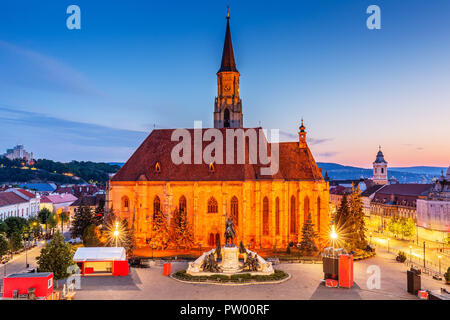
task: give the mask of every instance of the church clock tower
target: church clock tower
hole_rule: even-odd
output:
[[[229,10],[227,13],[227,22],[224,47],[222,57],[221,66],[217,74],[218,95],[215,99],[214,118],[214,128],[242,128],[243,126],[242,103],[239,94],[239,79],[240,75],[236,67],[231,37],[230,26],[229,19],[230,21]]]

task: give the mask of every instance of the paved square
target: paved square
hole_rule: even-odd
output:
[[[377,257],[367,260],[355,262],[354,269],[355,286],[351,289],[337,288],[326,288],[320,283],[323,276],[321,264],[280,264],[275,267],[291,274],[291,280],[278,284],[260,284],[241,286],[228,286],[208,284],[191,284],[179,282],[163,275],[163,266],[155,266],[145,269],[130,268],[130,275],[125,277],[82,277],[82,290],[77,291],[75,299],[129,299],[133,300],[142,299],[170,300],[187,299],[201,300],[214,299],[255,299],[259,300],[284,299],[304,300],[315,299],[325,300],[330,299],[369,299],[373,300],[418,299],[406,292],[406,266],[395,261],[394,256],[386,253],[378,253]],[[370,275],[366,269],[373,264],[381,268],[381,289],[367,289],[367,280]],[[422,288],[434,290],[444,286],[444,282],[439,282],[427,276],[422,276]],[[172,263],[172,272],[188,268],[186,262]]]

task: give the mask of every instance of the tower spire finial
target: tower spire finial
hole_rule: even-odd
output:
[[[227,17],[225,18],[230,19],[229,8],[229,6],[227,6]]]

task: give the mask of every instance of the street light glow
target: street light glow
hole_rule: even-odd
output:
[[[330,235],[331,239],[332,239],[334,240],[338,238],[338,236],[335,230],[334,225],[332,226],[332,230]]]

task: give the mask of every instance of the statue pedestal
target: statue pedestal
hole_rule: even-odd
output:
[[[239,257],[239,248],[235,246],[231,247],[223,247],[221,248],[222,254],[222,261],[221,266],[223,273],[234,273],[232,274],[239,272],[240,268],[241,268],[238,257]]]

